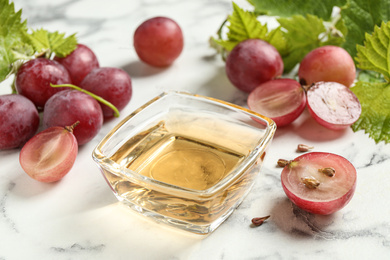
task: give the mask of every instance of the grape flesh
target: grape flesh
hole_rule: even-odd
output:
[[[16,75],[15,85],[18,93],[28,98],[39,108],[43,108],[47,100],[54,94],[67,89],[65,88],[54,88],[50,86],[50,83],[55,84],[72,84],[70,76],[65,67],[56,61],[43,58],[37,58],[24,63],[19,69]]]
[[[227,58],[225,67],[227,76],[233,85],[245,92],[250,92],[258,86],[263,83],[282,75],[284,67],[283,61],[277,50],[270,44],[262,40],[256,39],[248,39],[236,45],[230,53]]]
[[[138,57],[144,62],[152,66],[159,67],[165,67],[170,65],[178,58],[182,51],[184,44],[182,31],[179,25],[172,19],[165,17],[154,17],[143,22],[135,31],[133,39],[133,43]]]
[[[306,105],[306,96],[304,90],[298,82],[292,79],[274,79],[266,82],[257,87],[249,94],[247,102],[250,109],[256,112],[272,119],[276,124],[279,127],[287,125],[293,122],[303,111]]]
[[[345,158],[336,154],[320,152],[310,152],[296,158],[288,165],[283,168],[281,175],[281,180],[284,191],[290,200],[299,207],[304,210],[315,214],[328,215],[334,213],[342,208],[352,199],[356,186],[357,176],[355,167]],[[319,185],[315,188],[309,188],[303,180],[308,178],[318,181]],[[321,169],[332,167],[334,171],[334,176],[329,176],[322,172]]]
[[[65,90],[53,95],[47,102],[44,108],[43,119],[43,124],[44,128],[47,128],[55,126],[60,126],[64,127],[72,124],[77,121],[81,123],[74,129],[73,133],[75,136],[79,145],[82,145],[88,142],[97,135],[103,124],[103,114],[99,103],[89,95],[76,90]]]
[[[63,178],[71,169],[75,161],[78,151],[78,145],[75,137],[73,134],[71,129],[62,127],[51,127],[39,133],[29,140],[23,147],[20,153],[19,158],[20,163],[24,171],[33,179],[43,182],[54,182]]]
[[[323,46],[309,52],[300,63],[298,74],[301,85],[310,85],[314,83],[322,81],[331,82],[337,82],[346,86],[349,87],[353,84],[356,74],[356,70],[354,62],[352,58],[347,51],[340,47],[336,46]]]
[[[312,117],[320,124],[327,128],[334,130],[341,130],[351,125],[359,119],[361,112],[361,105],[355,94],[346,86],[335,82],[318,82],[310,87],[307,92],[307,106]]]
[[[24,96],[16,94],[11,94],[7,95],[1,95],[0,98],[0,150],[17,148],[21,146],[31,138],[36,132],[39,126],[39,117],[38,112],[34,104]]]
[[[68,71],[70,75],[73,84],[79,86],[81,82],[89,72],[90,72],[94,69],[99,67],[99,63],[97,58],[93,51],[87,46],[82,44],[78,44],[76,48],[72,53],[67,56],[63,58],[55,57],[54,59],[65,67]]]
[[[85,78],[80,85],[80,87],[97,95],[101,97],[107,101],[113,104],[119,111],[123,109],[129,102],[131,98],[132,94],[132,82],[130,77],[124,70],[117,68],[104,67],[92,70]],[[110,108],[104,104],[100,103],[103,113],[104,119],[112,118],[114,115],[114,111]]]

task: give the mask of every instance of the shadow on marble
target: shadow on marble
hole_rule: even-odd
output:
[[[280,200],[275,204],[270,213],[271,217],[271,221],[282,231],[292,236],[299,238],[311,237],[331,239],[333,236],[332,232],[326,231],[327,227],[331,225],[335,220],[335,214],[327,215],[316,215],[302,210],[293,204],[289,199],[285,198]]]
[[[137,60],[129,63],[121,67],[124,70],[133,78],[138,78],[149,77],[153,75],[159,74],[163,72],[168,69],[169,69],[169,67],[163,68],[159,68],[150,66],[142,62]]]

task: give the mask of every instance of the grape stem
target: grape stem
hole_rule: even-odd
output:
[[[65,126],[64,128],[68,131],[72,133],[75,127],[80,124],[80,121],[76,121],[75,123],[70,126]]]
[[[252,219],[252,221],[253,225],[258,226],[262,225],[265,221],[266,220],[271,216],[269,214],[268,216],[262,217],[257,217]]]
[[[55,88],[64,87],[68,87],[82,92],[89,95],[99,102],[109,107],[114,111],[114,115],[115,117],[119,117],[119,112],[118,110],[113,104],[99,96],[94,94],[93,93],[79,87],[72,84],[65,84],[55,85],[50,83],[50,86]]]

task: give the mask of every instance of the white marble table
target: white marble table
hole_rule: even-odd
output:
[[[61,181],[53,184],[40,183],[28,177],[21,168],[18,161],[19,150],[0,151],[0,260],[27,259],[390,259],[390,146],[383,143],[376,144],[362,132],[353,133],[351,129],[335,132],[320,127],[305,113],[293,125],[278,130],[254,187],[239,208],[211,235],[203,237],[176,231],[150,221],[132,212],[117,201],[91,158],[91,152],[100,140],[120,119],[113,120],[105,124],[96,138],[81,147],[75,164],[70,173]],[[222,61],[208,45],[208,38],[214,34],[231,9],[231,2],[227,0],[201,1],[157,0],[118,0],[114,1],[96,0],[61,0],[57,1],[41,0],[15,0],[16,9],[23,8],[23,17],[28,19],[29,27],[63,31],[69,34],[77,32],[79,42],[86,44],[95,51],[102,66],[120,67],[127,71],[133,80],[133,98],[121,114],[122,118],[152,97],[168,89],[182,90],[214,97],[244,105],[247,96],[234,88],[226,78]],[[358,170],[358,183],[354,198],[344,209],[330,216],[315,216],[294,208],[285,195],[280,184],[280,168],[275,167],[277,159],[297,157],[295,150],[297,143],[313,144],[316,151],[333,152],[348,158]],[[183,29],[185,40],[185,47],[182,54],[172,67],[165,69],[155,69],[139,62],[132,45],[132,35],[137,26],[146,19],[158,15],[168,16],[177,21]],[[252,217],[270,215],[270,219],[258,228],[251,225]],[[1,84],[0,93],[5,94],[10,92],[8,81]],[[249,6],[245,0],[237,1],[240,6]]]

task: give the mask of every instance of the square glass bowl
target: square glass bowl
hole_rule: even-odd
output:
[[[275,123],[270,119],[242,107],[212,98],[180,92],[168,92],[158,96],[136,110],[124,119],[107,134],[93,151],[93,158],[101,170],[107,182],[118,199],[148,218],[188,231],[200,234],[207,234],[213,231],[237,208],[251,188],[263,162],[266,148],[270,144],[276,129]]]

